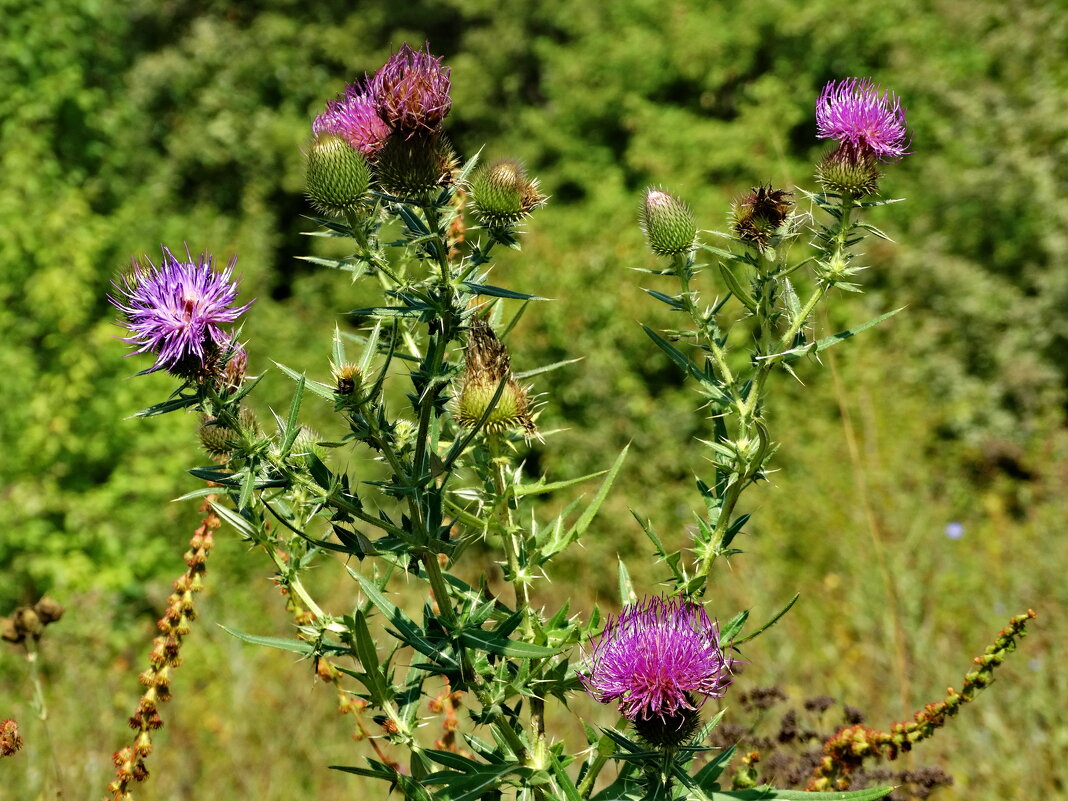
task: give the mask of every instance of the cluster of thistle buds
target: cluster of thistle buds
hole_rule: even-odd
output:
[[[135,732],[133,744],[120,749],[113,757],[117,776],[107,787],[113,801],[128,801],[133,798],[130,789],[132,784],[144,781],[149,776],[145,761],[152,750],[152,732],[164,726],[157,706],[171,698],[171,671],[181,665],[180,652],[184,639],[190,632],[190,623],[197,618],[193,598],[202,588],[202,577],[206,570],[206,561],[213,544],[213,532],[220,527],[222,521],[209,509],[214,496],[208,496],[200,508],[205,515],[192,537],[184,558],[188,569],[176,581],[165,612],[157,624],[162,635],[155,638],[150,656],[150,667],[139,676],[140,683],[146,688],[135,712],[128,721]]]
[[[442,188],[455,182],[458,160],[441,126],[452,107],[450,70],[428,51],[414,50],[406,43],[373,75],[351,84],[316,117],[312,125],[313,139],[308,150],[307,191],[311,203],[324,215],[347,216],[365,208],[373,192],[415,203],[425,202]],[[529,179],[520,163],[503,159],[485,166],[474,173],[467,186],[476,215],[487,228],[510,228],[544,202],[536,180]]]
[[[1026,613],[1015,616],[982,655],[972,660],[978,667],[965,675],[962,691],[958,692],[950,687],[944,700],[927,705],[915,714],[913,721],[895,723],[889,732],[872,729],[859,724],[842,728],[824,744],[823,755],[807,788],[811,792],[849,788],[849,777],[869,758],[880,757],[893,760],[901,753],[910,751],[914,745],[929,738],[965,705],[973,700],[978,693],[993,682],[995,669],[1002,665],[1009,653],[1015,650],[1017,640],[1026,635],[1026,624],[1037,615],[1030,608]]]

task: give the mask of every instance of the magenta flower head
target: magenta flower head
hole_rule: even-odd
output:
[[[379,114],[392,129],[406,137],[418,132],[436,132],[451,109],[450,84],[450,68],[441,66],[441,59],[431,56],[428,43],[426,52],[412,50],[407,43],[376,72],[370,83],[370,92]]]
[[[816,112],[818,138],[833,138],[856,157],[871,157],[883,161],[896,161],[909,153],[910,138],[906,127],[905,110],[893,92],[884,92],[868,78],[850,78],[837,82],[831,81],[824,88],[817,103]]]
[[[230,280],[237,257],[232,258],[224,270],[215,271],[213,256],[204,252],[195,261],[187,249],[187,261],[180,261],[164,246],[162,259],[158,268],[148,260],[135,261],[133,270],[118,283],[112,283],[117,293],[108,300],[124,315],[120,323],[131,332],[123,341],[136,346],[134,353],[152,352],[157,361],[146,373],[164,369],[175,375],[187,378],[214,372],[220,365],[219,358],[231,347],[232,337],[221,326],[235,322],[252,304],[234,307],[238,291],[237,283]]]
[[[683,744],[691,738],[699,722],[697,711],[708,697],[722,697],[732,680],[731,660],[722,650],[717,626],[699,605],[684,600],[653,597],[644,601],[627,605],[615,619],[610,619],[592,651],[587,652],[580,678],[588,692],[602,703],[617,701],[620,713],[633,723],[639,735],[653,745],[670,747]]]
[[[380,150],[391,129],[381,117],[369,91],[364,89],[358,83],[347,85],[344,94],[327,103],[326,110],[315,118],[312,127],[313,133],[317,136],[324,134],[333,134],[344,140],[366,157],[371,158]]]

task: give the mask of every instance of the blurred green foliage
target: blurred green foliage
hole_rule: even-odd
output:
[[[427,41],[453,67],[454,109],[447,126],[461,153],[520,157],[553,199],[533,220],[522,259],[504,259],[496,279],[507,287],[509,269],[528,269],[523,288],[559,300],[528,311],[510,341],[517,370],[581,355],[585,361],[536,381],[549,400],[540,427],[565,429],[531,452],[527,469],[564,477],[603,468],[628,440],[633,452],[598,526],[605,550],[585,556],[587,566],[646,551],[626,509],[634,507],[681,543],[694,500],[695,437],[705,425],[681,376],[646,340],[634,321],[670,324],[639,289],[652,284],[626,268],[649,265],[635,221],[639,191],[660,182],[688,200],[705,228],[722,228],[728,200],[760,182],[806,186],[818,153],[812,110],[820,88],[829,79],[867,74],[898,92],[908,107],[915,154],[887,169],[883,190],[909,202],[881,210],[872,221],[898,239],[868,251],[867,294],[832,307],[828,325],[847,326],[899,305],[910,307],[838,364],[839,382],[808,365],[800,373],[813,392],[783,383],[773,421],[783,479],[756,496],[758,535],[739,562],[747,597],[724,590],[732,604],[750,603],[763,586],[780,603],[802,582],[839,599],[820,582],[844,572],[841,537],[868,537],[854,482],[861,465],[844,459],[839,408],[857,392],[874,393],[855,411],[881,527],[891,532],[895,576],[924,554],[925,583],[903,604],[910,629],[932,625],[930,606],[950,602],[944,621],[978,614],[960,598],[981,598],[983,613],[963,640],[978,654],[992,625],[992,603],[1066,601],[1059,577],[1026,570],[1042,550],[1012,546],[1058,526],[1063,474],[1068,290],[1068,17],[1059,3],[886,0],[845,4],[824,0],[735,4],[653,0],[504,2],[202,2],[3,0],[4,33],[0,41],[0,364],[5,396],[0,409],[0,611],[48,591],[63,598],[89,589],[135,600],[170,574],[196,517],[194,505],[168,502],[197,484],[181,471],[199,461],[192,417],[122,419],[170,391],[165,375],[127,380],[147,362],[126,359],[106,296],[110,281],[137,252],[157,256],[159,244],[238,255],[244,298],[257,298],[245,329],[254,373],[274,360],[327,374],[330,332],[360,293],[294,257],[310,252],[301,153],[312,117],[348,82],[374,68],[402,41]],[[869,588],[853,587],[839,598],[854,611],[833,625],[799,616],[800,625],[830,632],[825,660],[840,659],[847,643],[886,623]],[[958,575],[936,560],[924,537],[961,518],[983,543]],[[612,596],[614,572],[583,574],[591,595]],[[291,384],[275,372],[265,393],[283,409]],[[931,700],[957,670],[925,684],[917,701]],[[631,569],[649,590],[655,570]],[[874,637],[876,652],[890,653],[889,641]],[[258,573],[234,558],[227,569]],[[989,564],[1009,566],[985,582]]]

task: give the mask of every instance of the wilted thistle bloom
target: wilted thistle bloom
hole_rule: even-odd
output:
[[[486,414],[500,384],[504,380],[504,386],[496,403],[485,419],[484,430],[493,435],[520,428],[527,435],[534,435],[537,431],[532,419],[528,390],[518,383],[511,371],[509,354],[489,325],[484,320],[474,319],[471,323],[465,358],[465,369],[453,402],[453,413],[461,427],[474,427]]]
[[[770,239],[789,217],[792,193],[767,187],[761,186],[754,188],[745,196],[734,203],[731,210],[733,231],[739,239],[753,244],[763,251]]]
[[[365,91],[359,84],[347,85],[343,95],[339,95],[336,100],[328,102],[325,111],[316,117],[312,126],[313,133],[318,137],[323,134],[332,134],[339,137],[368,158],[373,157],[381,147],[390,132],[390,128],[379,114],[378,109],[369,91]]]
[[[707,697],[723,697],[731,681],[731,659],[722,652],[717,625],[710,620],[702,607],[684,600],[655,597],[625,606],[617,618],[610,619],[595,646],[587,654],[580,678],[589,693],[602,703],[617,701],[620,713],[634,724],[638,733],[651,744],[663,746],[679,745],[689,740],[698,725],[697,711]]]
[[[370,92],[379,115],[395,131],[407,136],[419,131],[436,132],[451,109],[450,84],[450,68],[441,66],[441,59],[431,56],[428,44],[426,52],[414,51],[406,42],[376,73],[370,82]]]
[[[846,150],[856,157],[872,157],[882,161],[896,161],[908,153],[909,140],[905,117],[905,110],[893,92],[884,92],[868,78],[853,77],[837,82],[831,81],[824,88],[816,105],[817,137],[834,139]]]
[[[667,256],[677,255],[689,252],[693,247],[697,232],[696,222],[693,213],[685,203],[667,192],[657,187],[650,187],[645,190],[639,214],[639,223],[646,236],[649,247],[656,255]]]
[[[251,306],[251,302],[240,307],[234,307],[238,291],[237,283],[231,281],[236,255],[221,272],[214,270],[214,257],[204,252],[196,260],[187,252],[187,262],[180,261],[164,246],[161,264],[157,267],[148,259],[134,262],[133,270],[112,286],[118,291],[108,299],[125,317],[120,323],[132,333],[122,341],[138,346],[134,353],[152,352],[157,361],[146,373],[165,369],[175,375],[187,377],[213,372],[219,367],[218,360],[221,351],[230,345],[231,337],[221,326],[234,322]]]

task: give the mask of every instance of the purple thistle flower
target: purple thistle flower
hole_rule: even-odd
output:
[[[212,371],[222,348],[230,346],[231,336],[220,327],[233,322],[251,306],[251,302],[240,307],[233,307],[238,292],[237,283],[230,281],[237,256],[232,258],[225,269],[220,272],[214,271],[214,257],[204,252],[195,262],[187,250],[187,262],[180,262],[167,247],[162,247],[163,257],[159,268],[146,259],[147,264],[135,262],[134,270],[122,279],[122,283],[112,282],[117,294],[108,299],[126,318],[120,323],[131,332],[123,341],[138,347],[132,354],[150,352],[156,355],[156,362],[146,373],[165,369],[173,374],[184,377]]]
[[[615,619],[610,619],[594,648],[587,653],[580,679],[589,693],[603,704],[618,699],[619,712],[634,724],[656,718],[662,724],[681,726],[689,713],[697,710],[707,697],[723,697],[732,679],[730,658],[724,655],[720,645],[718,629],[699,605],[680,599],[668,600],[654,596],[642,602],[627,605]]]
[[[834,139],[855,155],[873,157],[883,161],[896,161],[909,153],[907,149],[911,141],[906,127],[905,110],[893,92],[884,92],[868,78],[850,78],[837,82],[831,81],[824,88],[816,105],[817,137]]]
[[[442,67],[440,59],[430,55],[428,43],[426,52],[414,51],[406,42],[398,52],[392,55],[373,77],[370,84],[370,92],[380,115],[394,130],[409,136],[421,130],[435,132],[451,109],[450,84],[450,68]]]
[[[380,116],[370,92],[364,90],[358,83],[347,85],[344,94],[327,103],[326,110],[315,118],[312,127],[313,133],[317,136],[326,133],[333,134],[340,137],[365,156],[372,157],[380,150],[391,129]]]

